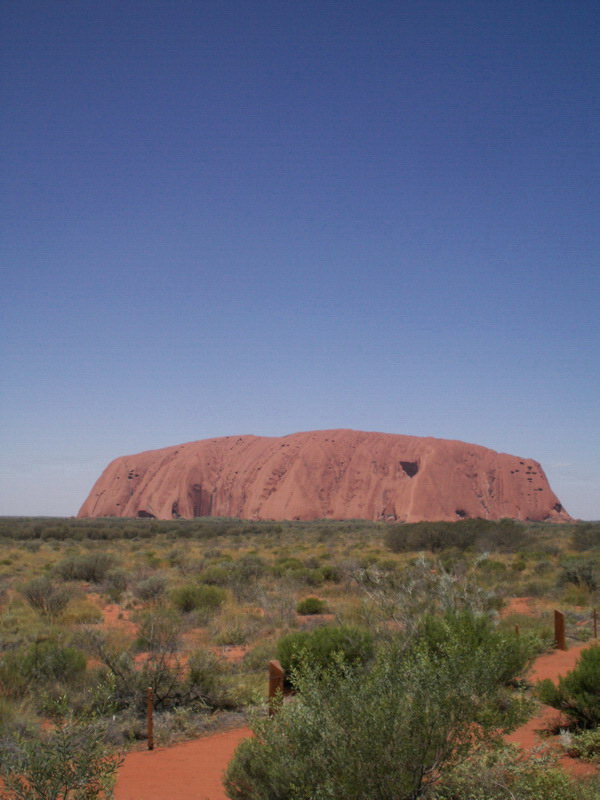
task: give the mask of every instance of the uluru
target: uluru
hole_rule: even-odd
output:
[[[495,519],[509,517],[520,520],[561,522],[571,519],[552,490],[538,461],[502,453],[474,444],[436,438],[339,429],[296,433],[281,437],[245,435],[208,439],[117,458],[101,474],[79,512],[78,517],[145,517],[161,519],[205,517],[231,517],[255,520],[361,519],[409,522],[472,518]]]

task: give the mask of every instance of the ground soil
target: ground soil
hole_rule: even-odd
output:
[[[568,725],[567,720],[555,709],[545,705],[541,705],[539,713],[525,724],[506,737],[508,741],[519,745],[525,749],[529,750],[541,744],[549,744],[558,749],[557,737],[548,736],[548,731],[557,728],[560,724]],[[555,681],[573,669],[583,649],[590,645],[584,644],[570,646],[566,651],[556,650],[541,656],[536,660],[529,676],[532,683],[548,678]],[[562,767],[571,774],[580,776],[593,774],[597,772],[596,768],[592,765],[564,755],[559,758]]]
[[[120,770],[115,795],[117,800],[227,800],[221,781],[222,774],[238,744],[252,733],[247,727],[209,736],[162,749],[130,753]]]

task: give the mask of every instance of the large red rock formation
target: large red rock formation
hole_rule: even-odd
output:
[[[234,436],[205,440],[118,458],[105,469],[80,510],[78,517],[153,517],[162,519],[215,516],[254,519],[314,519],[318,518],[414,521],[427,520],[454,520],[467,517],[568,521],[568,517],[537,462],[458,441],[357,431],[343,429],[299,433],[281,437]]]

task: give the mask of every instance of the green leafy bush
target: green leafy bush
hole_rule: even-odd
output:
[[[573,670],[558,680],[558,686],[548,679],[537,683],[539,697],[546,703],[560,710],[567,716],[579,727],[586,729],[600,725],[600,646],[592,645],[589,649],[583,650]]]
[[[299,663],[292,678],[298,692],[293,704],[283,705],[272,719],[257,718],[253,725],[256,736],[242,743],[227,770],[225,780],[227,795],[234,800],[305,800],[336,798],[348,800],[372,800],[377,797],[410,800],[430,794],[440,775],[463,761],[474,750],[524,720],[525,706],[502,688],[504,668],[497,654],[482,646],[476,649],[456,636],[443,640],[435,647],[414,638],[407,648],[402,640],[381,649],[368,670],[344,662],[340,654],[325,669],[312,666],[308,655]]]
[[[189,584],[177,588],[172,591],[171,596],[172,601],[176,608],[183,613],[188,613],[199,610],[209,613],[217,611],[226,599],[227,595],[225,590],[217,586],[202,584]]]
[[[334,662],[334,656],[338,656],[336,663],[355,664],[363,664],[373,656],[373,638],[368,631],[352,626],[324,626],[311,631],[303,631],[293,632],[281,638],[277,645],[278,659],[287,673],[291,673],[304,659],[316,669],[325,669]]]
[[[42,684],[51,681],[59,681],[63,683],[72,683],[85,672],[86,664],[85,654],[77,648],[69,646],[64,646],[54,640],[48,640],[34,643],[6,653],[0,662],[0,682],[5,692],[19,696],[23,693],[30,684]]]
[[[506,633],[495,628],[487,615],[474,613],[470,611],[448,613],[443,616],[428,615],[423,620],[416,637],[434,653],[441,652],[453,641],[460,640],[463,645],[475,652],[486,651],[494,659],[497,671],[497,678],[500,684],[507,685],[524,675],[538,651],[539,645],[534,636],[523,634],[517,637],[514,632]]]
[[[308,597],[298,602],[296,609],[297,613],[301,615],[312,615],[321,614],[325,612],[327,605],[324,601],[316,597]]]

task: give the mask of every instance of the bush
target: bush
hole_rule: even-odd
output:
[[[587,760],[597,760],[600,755],[600,727],[595,728],[576,733],[569,736],[570,741],[566,749],[569,755]]]
[[[32,580],[21,588],[21,593],[31,607],[42,615],[50,619],[55,620],[65,610],[72,596],[70,591],[65,586],[57,586],[46,576],[40,578]]]
[[[600,523],[587,523],[583,524],[578,524],[573,532],[572,543],[574,549],[580,551],[588,550],[593,548],[600,547]]]
[[[564,800],[596,800],[599,786],[597,780],[585,781],[574,779],[557,766],[557,757],[545,751],[534,754],[527,754],[510,747],[496,750],[486,751],[469,759],[455,770],[443,776],[438,789],[434,791],[433,800],[469,800],[473,798],[480,800]]]
[[[243,609],[231,607],[226,609],[214,623],[212,634],[213,642],[220,646],[237,646],[244,645],[257,635],[264,622],[261,613],[254,609]]]
[[[134,595],[141,600],[147,602],[154,601],[162,597],[166,593],[167,580],[166,576],[160,574],[156,574],[150,576],[139,582],[133,591]]]
[[[217,586],[202,584],[190,584],[175,588],[171,594],[172,601],[176,608],[183,613],[187,613],[200,610],[209,616],[217,611],[227,598],[227,594],[225,590]]]
[[[600,569],[598,564],[589,559],[574,558],[568,560],[561,565],[561,572],[558,577],[557,584],[561,587],[571,583],[588,591],[594,591],[600,586]]]
[[[296,609],[297,613],[301,615],[310,615],[321,614],[325,612],[327,605],[324,601],[316,597],[308,597],[298,602]]]
[[[582,651],[574,669],[565,676],[559,678],[557,687],[551,680],[547,679],[538,683],[538,693],[542,701],[560,710],[575,723],[578,727],[586,729],[600,725],[600,646],[594,645],[587,649]]]
[[[10,757],[6,761],[1,776],[4,782],[4,788],[11,794],[1,795],[16,800],[94,800],[113,798],[113,789],[120,760],[114,756],[104,742],[104,730],[97,725],[61,721],[55,729],[34,735],[21,736],[12,742]]]
[[[240,744],[227,770],[224,782],[229,799],[239,800],[307,800],[331,798],[412,800],[429,792],[442,773],[463,761],[472,751],[524,720],[523,706],[500,687],[504,669],[496,654],[483,647],[475,649],[453,636],[434,648],[414,640],[408,648],[405,641],[382,649],[368,670],[344,663],[340,656],[324,669],[315,669],[305,657],[292,677],[298,691],[294,704],[283,705],[273,718],[257,718],[252,726],[256,736]]]
[[[129,585],[130,579],[129,573],[123,569],[117,569],[111,570],[106,574],[104,581],[104,589],[114,603],[120,599],[122,593],[126,591]]]
[[[504,633],[493,626],[488,616],[467,611],[450,612],[443,616],[426,616],[416,634],[423,646],[431,649],[433,653],[440,652],[453,641],[460,640],[461,644],[474,652],[487,652],[496,664],[498,682],[502,685],[509,685],[525,674],[540,648],[540,643],[537,638],[524,632],[517,637],[513,632]]]
[[[70,557],[57,564],[56,569],[57,573],[65,580],[78,580],[99,583],[103,581],[113,566],[115,562],[114,558],[111,554],[102,552],[97,552]]]
[[[26,689],[30,683],[41,684],[51,681],[59,681],[63,683],[72,683],[86,670],[86,657],[77,647],[63,646],[56,641],[48,640],[7,652],[0,663],[0,683],[6,691],[20,696]]]
[[[373,639],[369,632],[353,626],[324,626],[311,631],[303,631],[293,632],[281,638],[277,644],[278,659],[287,673],[291,673],[304,659],[317,670],[327,668],[333,663],[354,664],[363,664],[373,657]]]

